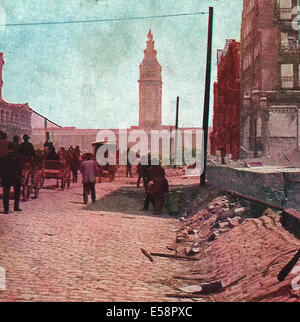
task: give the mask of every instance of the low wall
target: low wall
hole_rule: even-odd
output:
[[[208,165],[207,170],[207,178],[208,182],[219,187],[243,194],[280,206],[287,208],[292,208],[300,210],[300,169],[296,168],[295,169],[266,167],[254,168],[232,168],[225,166],[212,166]]]

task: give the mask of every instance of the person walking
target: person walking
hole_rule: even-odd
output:
[[[19,207],[20,196],[22,175],[22,160],[18,154],[14,150],[14,144],[10,142],[8,145],[8,152],[0,159],[1,169],[0,174],[2,179],[3,189],[3,195],[4,213],[7,214],[9,213],[9,198],[10,190],[13,185],[14,189],[14,211],[22,211]]]
[[[83,201],[86,205],[88,202],[88,195],[91,194],[92,203],[96,202],[96,196],[95,189],[96,177],[99,170],[99,168],[96,162],[93,158],[93,155],[89,153],[83,155],[83,160],[80,165],[79,170],[80,171],[82,175],[83,191]]]

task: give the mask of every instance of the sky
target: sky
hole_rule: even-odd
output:
[[[162,68],[163,91],[162,98],[162,122],[166,125],[175,125],[176,97],[180,97],[179,127],[202,127],[206,61],[208,14],[121,21],[107,21],[75,24],[25,25],[0,27],[0,52],[4,53],[3,82],[2,98],[11,103],[28,103],[31,108],[62,126],[74,126],[78,128],[117,128],[125,125],[130,126],[138,125],[139,105],[139,66],[143,59],[149,27],[153,34],[158,60]],[[239,41],[242,9],[242,0],[49,0],[0,0],[0,24],[13,24],[121,18],[142,17],[207,12],[209,6],[214,6],[214,19],[212,61],[212,85],[216,78],[217,71],[216,50],[224,48],[226,39],[231,38]],[[211,91],[210,124],[211,120],[213,95]]]

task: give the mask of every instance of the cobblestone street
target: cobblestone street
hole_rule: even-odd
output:
[[[166,246],[174,240],[174,230],[178,224],[178,219],[152,216],[151,212],[144,213],[137,210],[143,205],[133,200],[132,207],[128,206],[133,212],[113,212],[96,210],[96,205],[85,206],[82,202],[82,188],[80,184],[72,184],[70,189],[63,191],[49,187],[41,190],[38,199],[21,203],[22,212],[18,213],[0,214],[0,265],[6,270],[6,291],[0,291],[0,301],[173,301],[165,296],[172,288],[172,275],[183,268],[184,262],[170,259],[156,258],[152,264],[141,252],[141,248],[156,251],[166,252]],[[97,199],[105,200],[111,193],[115,193],[122,186],[136,190],[142,199],[142,189],[135,188],[135,179],[118,178],[112,183],[105,182],[96,185]],[[116,206],[115,202],[107,201],[112,207]],[[49,179],[46,184],[52,184]]]

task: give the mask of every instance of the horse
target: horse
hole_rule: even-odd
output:
[[[78,181],[78,172],[80,165],[81,160],[80,153],[78,150],[74,150],[70,148],[69,150],[65,152],[65,158],[67,162],[70,167],[72,174],[72,181],[73,183],[77,183]]]

